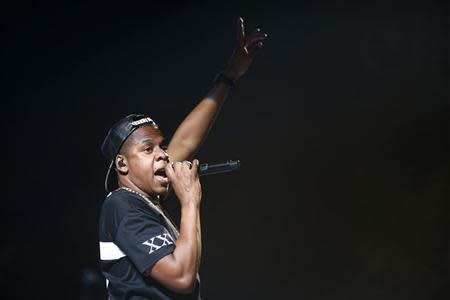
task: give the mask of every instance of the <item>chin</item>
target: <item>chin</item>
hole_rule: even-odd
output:
[[[159,194],[157,195],[161,195],[167,193],[169,186],[169,185],[166,186],[160,185],[158,187],[154,189],[154,193]]]

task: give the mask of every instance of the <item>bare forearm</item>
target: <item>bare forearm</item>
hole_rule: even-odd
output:
[[[187,285],[191,285],[194,282],[199,266],[200,245],[198,239],[198,229],[200,217],[199,208],[192,205],[182,207],[181,213],[180,234],[176,242],[176,247],[173,253],[173,257],[180,267],[180,277]]]
[[[192,159],[205,139],[215,120],[225,99],[228,95],[230,87],[223,82],[218,82],[210,91],[206,96],[183,121],[176,131],[169,145],[168,152],[172,161],[180,161]],[[244,22],[242,18],[238,18],[237,23],[237,43],[232,55],[223,74],[230,79],[237,80],[244,75],[251,64],[255,56],[257,51],[263,47],[263,42],[268,35],[257,29],[247,36],[244,30]]]
[[[198,238],[200,217],[201,187],[198,175],[198,168],[199,164],[198,160],[194,160],[192,164],[179,162],[172,164],[166,164],[165,171],[168,177],[181,205],[180,233],[175,243],[176,247],[172,253],[162,258],[152,267],[145,273],[155,279],[172,291],[179,293],[190,293],[195,285],[195,279],[199,266],[200,244]]]
[[[223,104],[229,93],[229,86],[223,83],[217,83],[188,115],[177,129],[169,145],[168,152],[172,161],[180,161],[192,159],[207,136]]]

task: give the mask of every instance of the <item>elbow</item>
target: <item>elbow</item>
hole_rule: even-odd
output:
[[[173,254],[166,256],[158,261],[154,266],[148,269],[145,273],[145,275],[154,279],[171,291],[180,294],[188,294],[193,292],[196,287],[196,276],[197,274],[195,265],[192,263],[188,265],[182,264],[178,261],[176,259]]]
[[[180,294],[189,294],[193,292],[195,287],[196,281],[196,276],[189,275],[187,275],[177,279],[173,286],[173,291]]]
[[[181,151],[185,153],[192,153],[196,151],[201,143],[201,138],[187,137],[174,142],[172,142],[175,146],[172,148],[176,149],[180,149],[176,151]]]

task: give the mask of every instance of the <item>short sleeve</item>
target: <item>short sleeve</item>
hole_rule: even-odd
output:
[[[141,273],[145,272],[155,264],[160,259],[174,251],[175,247],[175,241],[168,231],[160,222],[158,216],[137,209],[137,210],[130,212],[121,220],[116,233],[115,241],[118,246],[134,264]]]

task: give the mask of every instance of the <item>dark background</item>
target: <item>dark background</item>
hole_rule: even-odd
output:
[[[224,67],[234,46],[236,17],[243,16],[249,31],[259,26],[270,35],[264,49],[227,101],[198,158],[207,163],[239,158],[243,163],[240,172],[203,178],[202,224],[203,228],[202,292],[204,299],[450,299],[449,204],[449,46],[448,1],[354,1],[240,2],[176,1],[114,4],[83,2],[73,4],[26,2],[1,7],[2,31],[2,187],[0,277],[2,299],[105,299],[99,268],[97,220],[104,194],[103,180],[107,165],[98,148],[110,125],[126,113],[143,112],[151,114],[169,138],[183,118],[207,92],[216,73]],[[167,204],[176,217],[177,203],[174,197]]]

